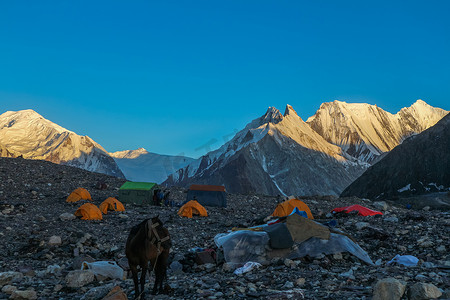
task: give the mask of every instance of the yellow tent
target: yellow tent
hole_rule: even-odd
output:
[[[82,220],[102,220],[102,214],[98,207],[95,205],[91,203],[85,203],[77,209],[77,211],[73,214],[79,218],[80,216]]]
[[[179,209],[178,213],[181,217],[185,217],[192,218],[194,214],[199,215],[204,217],[208,216],[205,208],[195,200],[191,200],[185,204]]]
[[[70,194],[66,200],[66,202],[72,202],[70,203],[76,202],[80,200],[88,200],[92,201],[91,195],[90,194],[86,189],[82,188],[77,188]]]
[[[279,217],[283,217],[288,215],[291,214],[295,207],[296,207],[301,211],[305,211],[309,219],[314,219],[312,214],[309,208],[305,203],[300,200],[296,199],[291,199],[279,204],[278,204],[272,215],[272,216]]]
[[[107,214],[107,212],[108,210],[113,211],[125,211],[125,209],[122,203],[116,199],[112,197],[110,197],[108,198],[100,204],[99,208],[100,210],[103,214]]]

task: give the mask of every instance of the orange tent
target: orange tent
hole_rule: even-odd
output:
[[[80,216],[82,220],[102,220],[102,214],[98,207],[95,205],[91,203],[85,203],[77,209],[77,211],[73,214],[79,218]]]
[[[88,200],[92,201],[91,195],[90,194],[86,189],[82,188],[77,188],[67,197],[66,202],[72,202],[70,203],[76,202],[80,200]]]
[[[305,211],[309,219],[314,219],[312,214],[309,208],[305,203],[300,200],[296,199],[291,199],[279,204],[278,204],[272,215],[272,216],[279,217],[283,217],[288,215],[291,214],[295,207],[296,207],[301,211]]]
[[[206,209],[200,204],[196,201],[195,200],[191,200],[185,204],[179,209],[178,213],[181,217],[185,217],[192,218],[194,214],[199,215],[204,217],[208,216]]]
[[[100,204],[99,208],[100,210],[103,214],[107,214],[107,212],[108,210],[113,211],[125,211],[125,209],[122,203],[116,199],[112,197],[110,197],[108,198]]]

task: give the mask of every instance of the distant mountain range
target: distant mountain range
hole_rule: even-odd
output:
[[[178,156],[162,155],[149,152],[143,148],[135,150],[118,151],[113,153],[109,153],[114,159],[128,180],[135,181],[153,182],[160,183],[167,179],[169,175],[191,163],[195,159],[183,156]]]
[[[283,116],[276,108],[269,108],[265,115],[251,122],[232,139],[217,150],[208,153],[170,176],[163,184],[187,186],[193,183],[216,184],[224,184],[229,192],[236,193],[290,194],[303,195],[326,194],[337,195],[360,175],[383,154],[391,150],[409,136],[419,133],[433,125],[449,112],[438,108],[431,107],[422,100],[418,100],[410,108],[404,108],[398,113],[393,115],[374,105],[364,104],[350,104],[339,101],[322,104],[319,110],[305,122],[299,117],[289,104]]]
[[[72,166],[95,172],[107,174],[118,177],[124,178],[124,176],[112,157],[108,154],[106,150],[87,136],[81,136],[58,125],[44,118],[33,110],[23,110],[18,112],[10,111],[6,112],[0,116],[0,153],[1,157],[12,157],[23,156],[23,158],[45,160],[60,164]]]
[[[416,195],[431,192],[450,192],[450,114],[444,117],[437,124],[419,134],[406,139],[403,143],[395,148],[390,152],[381,160],[370,168],[342,192],[342,196],[355,196],[373,199],[382,199],[395,197]]]
[[[297,114],[291,106],[287,104],[284,115],[271,106],[263,116],[252,121],[229,141],[218,149],[210,152],[198,159],[180,156],[173,156],[151,153],[142,148],[111,153],[87,136],[80,136],[44,118],[32,110],[10,111],[0,115],[0,157],[22,157],[32,159],[41,159],[120,177],[135,181],[147,181],[187,187],[192,183],[225,185],[229,192],[292,195],[339,194],[374,163],[409,137],[423,131],[432,126],[449,112],[433,107],[418,99],[411,107],[401,109],[395,116],[374,105],[347,103],[339,101],[323,103],[317,112],[305,122]]]

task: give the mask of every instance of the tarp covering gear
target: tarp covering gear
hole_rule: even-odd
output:
[[[340,234],[330,233],[330,240],[325,240],[318,238],[314,237],[307,240],[299,244],[297,249],[288,256],[289,259],[297,259],[305,256],[316,257],[322,254],[326,255],[344,252],[348,252],[353,255],[357,257],[363,261],[371,265],[374,265],[372,261],[366,252],[361,247],[346,236]]]
[[[135,182],[127,181],[120,187],[119,192],[119,200],[123,203],[146,204],[153,204],[153,190],[157,187],[157,183],[143,182]]]
[[[363,216],[383,215],[383,213],[378,211],[372,210],[363,206],[359,205],[351,205],[353,206],[342,207],[336,208],[331,211],[338,214],[340,212],[349,213],[353,211],[358,211],[358,215]]]
[[[226,262],[231,264],[240,265],[250,261],[262,263],[266,263],[265,252],[266,254],[266,246],[269,241],[269,235],[265,232],[257,232],[244,230],[230,233],[222,233],[215,236],[214,239],[217,246],[223,248],[224,256]]]
[[[330,232],[329,228],[314,221],[303,217],[297,214],[291,214],[286,219],[286,225],[291,235],[294,242],[302,242],[312,237],[316,237],[322,239],[328,240],[330,237]]]
[[[102,220],[102,214],[98,207],[95,205],[91,203],[85,203],[77,209],[77,211],[73,214],[79,218],[80,216],[82,220]]]
[[[278,249],[290,248],[294,243],[294,242],[290,233],[286,225],[286,223],[278,223],[276,224],[264,227],[263,230],[268,233],[270,239],[269,242],[271,248]]]
[[[124,271],[116,262],[112,261],[101,261],[91,262],[83,261],[81,269],[83,270],[87,269],[94,273],[94,275],[99,275],[107,277],[113,279],[118,279],[122,280],[124,276]]]
[[[109,197],[101,203],[99,207],[100,211],[104,214],[108,214],[107,213],[108,210],[113,211],[125,211],[125,209],[122,203],[116,199],[112,197]]]
[[[201,205],[205,206],[226,207],[227,205],[226,194],[224,186],[205,185],[191,185],[188,191],[186,200],[188,201],[193,200],[197,200]]]
[[[82,200],[88,200],[92,201],[91,195],[90,194],[86,189],[82,188],[77,188],[67,197],[66,202],[70,202],[71,203],[76,202]]]
[[[204,217],[208,216],[206,209],[198,202],[194,200],[191,200],[185,204],[179,209],[178,213],[181,217],[185,217],[192,218],[194,214],[195,215],[198,215]]]
[[[273,213],[272,216],[277,217],[282,217],[290,215],[294,210],[296,207],[299,211],[303,211],[306,212],[308,218],[310,219],[314,219],[312,214],[309,208],[303,201],[296,199],[291,199],[279,204],[278,204]]]

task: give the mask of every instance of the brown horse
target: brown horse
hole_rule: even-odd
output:
[[[158,216],[150,219],[147,219],[132,228],[128,237],[126,244],[126,254],[132,274],[135,287],[135,299],[140,297],[144,298],[144,288],[146,272],[149,270],[149,277],[153,268],[155,271],[155,283],[151,294],[164,293],[163,282],[166,277],[167,264],[171,243],[170,234],[161,221]],[[141,289],[141,293],[139,292],[138,275],[137,265],[141,267],[141,276],[140,281]],[[149,269],[148,265],[149,261],[151,265]]]

